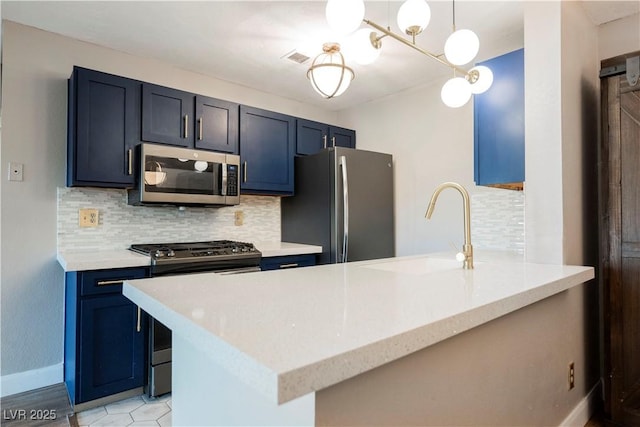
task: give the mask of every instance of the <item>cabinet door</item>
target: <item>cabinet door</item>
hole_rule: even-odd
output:
[[[69,82],[68,113],[68,166],[67,185],[72,186],[85,185],[118,188],[132,187],[134,183],[132,159],[134,146],[140,142],[140,82],[96,71],[76,67]]]
[[[165,87],[148,84],[143,84],[142,91],[142,139],[145,141],[187,147],[193,147],[194,137],[193,133],[194,123],[194,95],[189,93]]]
[[[356,134],[355,130],[352,130],[334,126],[329,126],[329,139],[331,146],[337,147],[336,146],[348,148],[356,148]]]
[[[80,302],[80,341],[78,358],[80,366],[80,379],[77,383],[79,388],[77,404],[138,387],[144,385],[144,371],[145,325],[140,318],[140,330],[138,330],[138,307],[120,293],[97,297],[83,298]]]
[[[475,181],[477,185],[520,183],[525,180],[524,135],[524,48],[481,63],[492,70],[494,77],[493,85],[487,92],[474,96],[474,141]]]
[[[300,155],[307,155],[314,154],[325,148],[328,146],[329,126],[323,123],[302,119],[297,119],[296,130],[296,153]]]
[[[201,149],[217,151],[234,154],[238,154],[238,134],[239,104],[208,97],[197,95],[195,99],[195,148]]]
[[[294,185],[294,167],[293,163],[295,152],[295,118],[282,114],[245,106],[240,106],[240,150],[242,166],[242,179],[241,186],[242,192],[258,194],[292,194]]]

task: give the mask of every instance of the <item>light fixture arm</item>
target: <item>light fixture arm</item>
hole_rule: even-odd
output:
[[[439,62],[444,65],[449,67],[467,77],[469,73],[465,70],[452,64],[436,55],[421,48],[410,41],[402,37],[372,21],[363,18],[363,22],[381,32],[386,36],[393,38],[398,41],[429,57]],[[377,41],[378,40],[383,37],[377,37]]]

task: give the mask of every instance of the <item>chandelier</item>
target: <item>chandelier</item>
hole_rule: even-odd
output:
[[[487,91],[493,82],[493,74],[487,66],[475,66],[467,71],[461,67],[473,60],[479,51],[479,40],[475,33],[468,29],[456,29],[455,20],[455,0],[452,1],[453,15],[453,31],[444,44],[444,55],[436,55],[417,46],[415,42],[416,36],[423,32],[428,25],[431,17],[431,11],[425,0],[406,0],[401,6],[397,15],[397,25],[409,38],[404,37],[364,17],[365,9],[364,0],[328,0],[326,6],[326,15],[327,21],[332,30],[341,35],[351,35],[356,54],[354,60],[360,64],[365,65],[374,62],[380,54],[382,46],[382,39],[386,37],[392,38],[411,48],[452,69],[454,76],[444,84],[441,90],[442,101],[449,107],[456,108],[465,105],[473,94],[478,94]],[[337,43],[326,43],[323,48],[324,52],[316,57],[307,73],[308,78],[316,91],[325,98],[332,98],[345,92],[354,76],[353,70],[346,65]],[[366,24],[369,28],[358,29],[362,23]]]

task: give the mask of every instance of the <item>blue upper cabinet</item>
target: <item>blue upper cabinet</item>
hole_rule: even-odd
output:
[[[169,88],[145,83],[142,89],[142,139],[145,141],[192,148],[230,153],[238,153],[238,114],[239,104]]]
[[[329,125],[322,123],[298,118],[296,126],[296,153],[300,155],[308,155],[316,153],[323,149],[328,147]]]
[[[524,106],[524,49],[520,49],[481,63],[489,67],[494,75],[493,85],[487,92],[474,96],[474,155],[475,167],[474,177],[477,185],[519,185],[525,180],[525,149]]]
[[[142,90],[142,139],[145,141],[187,147],[193,147],[194,141],[193,125],[194,121],[194,94],[170,88],[144,83]]]
[[[356,135],[355,130],[346,129],[334,126],[330,126],[329,131],[329,141],[331,146],[335,146],[349,148],[356,148]]]
[[[295,117],[256,108],[240,105],[240,151],[242,166],[242,176],[241,185],[242,193],[291,195],[294,190],[294,163],[296,136],[296,121]]]
[[[133,149],[140,141],[140,98],[141,82],[129,79],[78,67],[74,67],[73,73],[68,83],[68,145],[67,186],[94,186],[116,188],[132,187],[134,183],[133,166]]]
[[[195,138],[195,148],[200,149],[217,151],[235,154],[238,154],[238,140],[239,104],[203,96],[195,95],[195,128],[194,132]]]
[[[324,148],[336,146],[351,148],[355,148],[355,131],[305,119],[298,118],[296,133],[297,137],[296,148],[296,153],[300,155],[307,155],[316,153]]]

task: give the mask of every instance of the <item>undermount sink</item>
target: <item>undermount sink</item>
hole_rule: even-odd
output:
[[[363,266],[366,268],[403,273],[413,275],[419,275],[448,270],[462,269],[462,262],[454,260],[431,258],[420,258],[416,259],[403,259]]]

